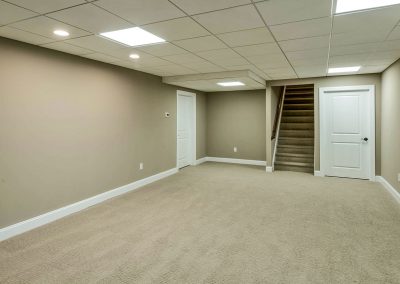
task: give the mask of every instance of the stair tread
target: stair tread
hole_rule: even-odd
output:
[[[286,148],[294,148],[299,149],[304,148],[302,149],[306,148],[313,149],[314,147],[315,146],[305,145],[296,145],[290,144],[287,144],[283,145],[278,145],[278,149],[279,147]]]
[[[280,165],[296,166],[303,167],[314,167],[314,164],[312,163],[296,162],[280,161],[275,161],[275,164]]]

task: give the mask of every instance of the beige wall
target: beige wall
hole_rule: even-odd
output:
[[[176,167],[176,88],[162,83],[159,77],[34,46],[0,38],[0,224],[0,228],[35,216],[169,169]],[[198,157],[205,156],[205,95],[197,92],[199,101],[197,111],[199,115],[197,142],[199,147],[197,151]],[[144,162],[144,171],[138,171],[139,162]],[[171,118],[163,118],[166,111],[171,113]]]
[[[381,172],[381,74],[367,74],[365,75],[341,76],[327,77],[303,79],[283,80],[271,81],[269,85],[274,86],[291,85],[300,84],[314,84],[315,89],[314,94],[315,92],[315,169],[320,170],[319,139],[319,96],[318,98],[319,88],[324,87],[340,86],[363,85],[375,85],[376,121],[376,173],[378,176]]]
[[[207,121],[207,100],[206,102],[207,97],[205,93],[203,93],[197,92],[196,101],[196,142],[197,153],[196,155],[197,159],[201,158],[206,157],[207,153],[206,154],[206,149]]]
[[[265,161],[266,157],[266,118],[266,97],[265,90],[259,90],[255,91],[245,91],[223,92],[207,93],[207,155],[213,157],[235,158],[240,159],[261,160]],[[238,148],[238,152],[234,153],[233,149],[234,145]]]
[[[399,60],[387,69],[382,76],[382,124],[382,149],[381,153],[382,165],[382,171],[381,175],[398,191],[400,192],[400,184],[397,179],[397,175],[400,174],[400,60]]]

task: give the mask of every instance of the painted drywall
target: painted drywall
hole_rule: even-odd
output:
[[[201,158],[206,157],[207,153],[206,146],[207,140],[206,142],[207,128],[207,97],[205,93],[200,93],[198,92],[196,96],[196,134],[197,132],[196,141],[196,145],[197,151],[196,155],[197,159]]]
[[[266,140],[266,95],[265,90],[258,90],[254,91],[243,91],[221,92],[207,93],[207,155],[211,157],[234,158],[239,159],[260,160],[265,161],[266,157],[266,150],[265,146]],[[235,145],[238,150],[235,154],[233,149]]]
[[[400,60],[399,60],[383,72],[382,77],[382,107],[381,111],[382,117],[382,126],[381,135],[382,139],[381,144],[381,165],[382,163],[381,175],[400,193],[400,183],[397,178],[400,173]]]
[[[366,74],[364,75],[338,76],[302,79],[282,80],[278,80],[269,82],[270,87],[277,86],[303,84],[314,84],[314,95],[315,131],[315,170],[319,170],[320,167],[319,122],[319,88],[326,87],[343,86],[366,85],[375,85],[375,93],[376,115],[375,119],[376,121],[376,174],[380,176],[381,170],[381,74]],[[270,147],[267,143],[267,148]]]
[[[176,88],[162,83],[160,77],[6,39],[0,38],[0,209],[0,228],[7,226],[132,182],[175,167],[176,163]],[[198,158],[205,154],[205,128],[204,124],[205,100],[204,94],[197,92],[199,100],[197,111],[202,118],[198,125]],[[139,162],[144,162],[144,169],[139,171]],[[165,112],[171,112],[169,119],[164,117]]]

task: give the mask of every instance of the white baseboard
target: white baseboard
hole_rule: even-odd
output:
[[[375,180],[383,185],[385,189],[389,192],[398,203],[400,203],[400,194],[385,178],[381,176],[376,176]]]
[[[0,241],[5,240],[12,237],[36,228],[52,222],[69,215],[105,201],[109,199],[132,191],[146,185],[159,180],[165,178],[178,172],[178,169],[174,168],[160,173],[134,182],[120,187],[83,200],[49,212],[43,214],[27,220],[0,229]]]
[[[206,157],[206,161],[213,162],[229,163],[238,164],[252,165],[261,166],[266,166],[266,161],[255,160],[237,159],[228,158],[210,157]]]
[[[314,171],[314,176],[319,177],[324,177],[324,176],[321,171]]]
[[[198,159],[195,161],[195,165],[199,165],[203,163],[207,162],[207,157],[203,157],[203,158]]]
[[[273,167],[271,166],[266,166],[266,172],[271,173],[273,172]]]

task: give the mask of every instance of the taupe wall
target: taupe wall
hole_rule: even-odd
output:
[[[151,75],[1,38],[0,39],[0,228],[35,216],[169,169],[176,167],[176,87],[161,83],[161,78]],[[205,95],[197,92],[199,101],[197,109],[199,116],[197,139],[198,148],[197,153],[199,158],[205,155]],[[138,171],[140,161],[144,163],[144,171]],[[171,113],[171,118],[163,118],[166,111]]]
[[[381,132],[382,138],[382,146],[381,157],[382,167],[381,174],[396,190],[400,192],[400,184],[396,177],[400,172],[400,60],[391,66],[382,74],[382,128]]]
[[[254,91],[245,91],[223,92],[207,93],[207,155],[211,157],[218,157],[257,160],[266,160],[266,150],[265,146],[266,140],[266,98],[265,90],[258,90]],[[234,145],[238,148],[238,152],[234,153],[233,149]]]
[[[320,165],[319,130],[319,88],[324,87],[340,86],[363,85],[375,85],[376,109],[376,173],[378,176],[381,172],[381,74],[367,74],[365,75],[343,76],[326,77],[303,79],[269,81],[270,86],[294,85],[297,84],[314,84],[315,90],[315,141],[315,169],[320,170]],[[267,144],[267,148],[271,146]]]

